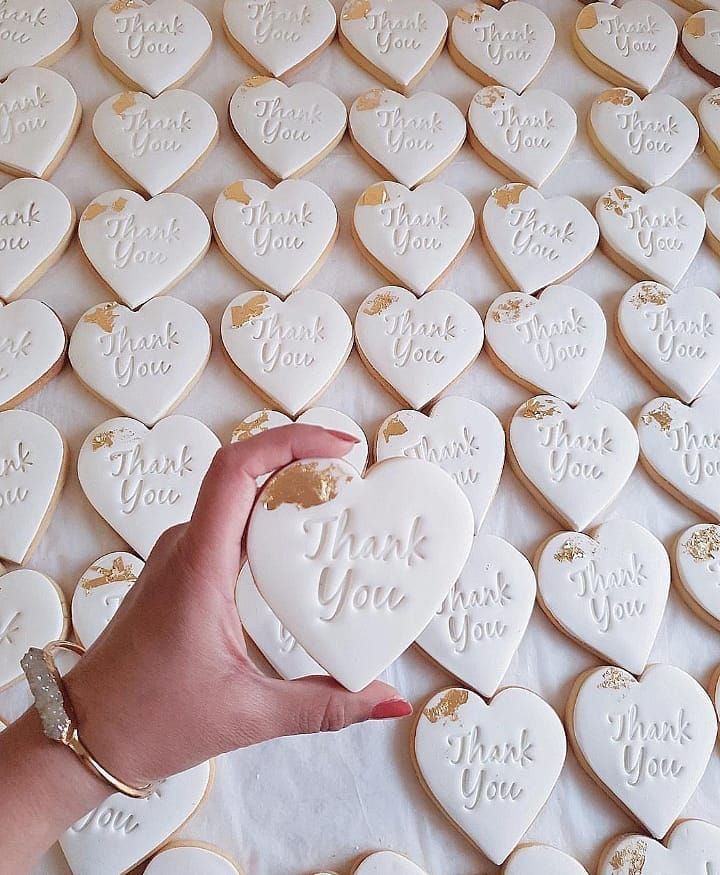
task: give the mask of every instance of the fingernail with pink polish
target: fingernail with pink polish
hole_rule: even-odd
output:
[[[370,717],[374,720],[391,719],[403,718],[411,715],[413,711],[412,704],[401,698],[395,698],[380,703],[373,707]]]
[[[353,435],[343,431],[331,429],[327,429],[328,432],[339,439],[349,442],[355,443],[359,443],[360,439]]]

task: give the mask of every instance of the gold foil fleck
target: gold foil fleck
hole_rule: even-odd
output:
[[[321,469],[319,462],[291,464],[276,474],[264,490],[262,501],[267,510],[272,511],[285,504],[292,504],[299,508],[306,509],[329,502],[337,496],[338,482],[341,475],[336,466],[331,464]]]
[[[114,440],[114,431],[105,431],[107,432],[102,432],[95,435],[92,440],[92,451],[95,452],[103,448],[109,448],[113,446]]]
[[[343,20],[359,20],[365,17],[370,11],[370,5],[369,0],[349,0],[343,7],[341,15]]]
[[[264,430],[267,426],[269,419],[269,410],[262,410],[253,419],[239,423],[232,432],[231,441],[233,443],[245,440],[253,436],[258,432]]]
[[[91,221],[106,211],[108,208],[107,206],[99,203],[91,203],[85,210],[82,216],[82,220],[87,221]]]
[[[599,104],[603,104],[607,103],[619,106],[630,106],[633,100],[633,96],[631,92],[623,88],[616,88],[605,91],[594,101]]]
[[[670,402],[664,401],[659,407],[641,416],[641,421],[646,425],[657,424],[663,432],[668,432],[672,424],[672,417],[670,411]]]
[[[612,667],[603,672],[601,683],[598,686],[599,689],[611,689],[615,690],[626,689],[636,680],[629,673],[619,668]]]
[[[469,10],[466,8],[462,8],[457,12],[456,17],[461,21],[468,23],[474,23],[480,20],[484,10],[484,7],[478,3],[473,10]]]
[[[505,96],[503,89],[496,86],[490,86],[480,90],[475,97],[476,102],[485,108],[492,108],[498,100],[503,100]]]
[[[355,105],[358,111],[362,112],[376,109],[380,104],[384,89],[380,88],[374,88],[357,98]]]
[[[376,183],[364,191],[358,202],[358,206],[378,206],[386,203],[389,198],[386,187],[383,183]]]
[[[112,105],[113,111],[120,116],[135,104],[135,92],[124,92],[118,96]]]
[[[586,30],[594,28],[598,23],[596,10],[590,6],[586,6],[579,14],[576,20],[576,30]]]
[[[546,417],[556,415],[559,411],[553,402],[545,399],[540,399],[534,398],[529,400],[522,406],[520,415],[524,418],[540,420]]]
[[[568,539],[563,544],[559,550],[554,555],[554,559],[559,562],[572,562],[576,559],[585,557],[585,553],[578,543]]]
[[[119,197],[112,203],[112,207],[113,211],[117,212],[121,212],[125,207],[127,203],[127,198]]]
[[[226,199],[233,200],[245,205],[249,204],[251,201],[251,196],[247,193],[244,185],[244,181],[240,180],[231,184],[224,189],[223,194]]]
[[[627,867],[627,875],[643,875],[646,860],[647,846],[647,841],[643,839],[637,839],[632,841],[624,847],[617,850],[610,859],[609,864],[613,872],[619,872]]]
[[[662,306],[666,305],[670,297],[671,293],[657,284],[653,283],[644,283],[633,297],[630,302],[637,310],[644,306],[649,305]]]
[[[112,333],[114,328],[114,324],[118,317],[117,309],[119,305],[115,303],[105,303],[95,308],[84,315],[82,321],[84,323],[97,325],[101,330],[107,333]]]
[[[468,702],[468,691],[461,689],[451,689],[446,692],[437,704],[424,710],[425,717],[433,724],[438,722],[443,719],[449,719],[453,721],[457,721],[459,708]]]
[[[269,305],[268,296],[262,292],[253,296],[242,305],[233,306],[231,309],[231,328],[237,329],[243,326],[253,319],[259,317],[266,310]]]
[[[495,322],[500,324],[514,323],[519,320],[522,310],[529,306],[529,302],[525,299],[521,297],[507,299],[492,309],[491,317]]]
[[[623,216],[626,210],[630,205],[632,201],[632,196],[622,189],[618,187],[613,189],[610,194],[602,198],[601,203],[604,209],[613,211],[619,216]]]
[[[254,88],[263,86],[266,82],[272,81],[272,77],[264,76],[259,74],[250,77],[243,82],[242,86],[246,88]]]
[[[90,570],[96,573],[99,577],[88,579],[82,579],[81,584],[83,589],[88,592],[98,587],[113,583],[125,582],[134,583],[137,579],[137,575],[135,574],[131,565],[126,565],[121,555],[114,560],[111,567],[107,568],[100,566],[92,566]]]
[[[720,106],[720,95],[713,95],[709,97],[709,101],[710,105],[715,106],[715,107]]]
[[[720,550],[720,527],[711,525],[695,531],[682,546],[683,551],[689,555],[695,562],[705,562],[716,558]]]
[[[531,186],[523,183],[515,183],[509,184],[493,190],[491,196],[498,206],[503,209],[507,209],[509,206],[518,204],[523,192]]]
[[[683,28],[683,33],[692,38],[700,38],[705,36],[706,30],[706,25],[704,17],[701,15],[696,16],[692,15],[686,22]]]
[[[137,4],[132,0],[115,0],[110,7],[110,11],[115,14],[118,14],[129,8],[137,8]]]
[[[362,311],[366,315],[373,316],[381,313],[390,307],[398,300],[396,296],[392,295],[388,290],[375,295]]]
[[[407,433],[407,428],[400,418],[398,414],[396,414],[387,421],[382,432],[386,443],[389,443],[390,439],[395,436],[400,436]]]

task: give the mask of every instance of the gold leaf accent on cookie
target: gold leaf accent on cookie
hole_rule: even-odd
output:
[[[92,221],[107,210],[108,206],[98,203],[91,203],[85,210],[82,216],[82,220],[87,221]]]
[[[720,106],[720,95],[713,95],[708,98],[708,102],[713,106],[715,107]]]
[[[706,25],[704,17],[700,16],[691,16],[686,22],[682,32],[693,38],[700,38],[705,36],[706,30]]]
[[[438,722],[443,719],[448,719],[452,721],[458,721],[458,712],[461,706],[467,703],[469,694],[467,690],[459,689],[451,689],[446,692],[437,704],[424,710],[425,717],[433,724]]]
[[[504,100],[505,96],[503,89],[497,86],[491,86],[482,89],[477,93],[474,99],[477,103],[485,108],[492,108],[498,100]]]
[[[370,5],[369,0],[349,0],[343,7],[341,15],[343,20],[359,20],[365,17],[370,11]]]
[[[648,425],[657,424],[663,432],[668,432],[673,421],[670,411],[670,402],[664,401],[659,407],[641,416],[641,420],[643,424]]]
[[[393,295],[388,291],[376,294],[363,310],[363,314],[371,316],[378,315],[390,307],[398,300],[396,296]]]
[[[588,30],[593,28],[598,25],[597,12],[590,6],[586,6],[579,14],[576,20],[576,30]]]
[[[242,87],[249,88],[254,88],[263,86],[266,82],[272,81],[272,77],[257,74],[252,76],[247,79],[242,83]]]
[[[491,194],[492,198],[501,209],[507,209],[509,206],[519,204],[522,193],[531,186],[524,183],[513,183],[494,189]]]
[[[610,859],[609,864],[613,872],[618,872],[627,866],[627,875],[642,875],[646,861],[647,843],[644,839],[637,839],[625,847],[617,850]]]
[[[102,432],[95,435],[92,440],[92,451],[95,452],[104,448],[111,448],[113,445],[115,436],[113,431],[105,431],[107,432]]]
[[[386,203],[389,199],[386,187],[383,183],[376,183],[364,191],[358,202],[358,206],[378,206]]]
[[[626,689],[634,683],[635,679],[627,672],[618,668],[612,667],[603,672],[601,683],[598,686],[599,689],[611,689],[615,690]]]
[[[664,306],[669,300],[671,293],[658,285],[653,283],[644,283],[641,287],[629,302],[638,310],[643,306],[647,305]]]
[[[124,92],[118,96],[112,105],[113,110],[117,115],[121,116],[131,107],[135,104],[135,92]]]
[[[529,306],[528,300],[519,297],[506,300],[494,307],[491,314],[493,321],[499,324],[506,323],[515,323],[520,319],[521,311]]]
[[[118,14],[129,8],[137,8],[137,4],[132,0],[115,0],[110,7],[110,11],[115,14]]]
[[[384,89],[380,88],[374,88],[357,98],[355,105],[359,112],[369,111],[375,109],[379,106]]]
[[[100,566],[92,566],[91,570],[100,576],[89,579],[83,579],[81,582],[82,587],[85,591],[89,592],[98,587],[113,583],[125,582],[134,583],[137,579],[137,575],[135,574],[131,565],[126,565],[122,557],[117,557],[113,562],[111,567],[107,568]]]
[[[617,187],[612,189],[611,193],[602,198],[601,203],[604,209],[613,211],[619,216],[623,216],[625,212],[629,207],[632,201],[632,196],[621,188]]]
[[[633,96],[631,92],[623,88],[616,88],[605,91],[597,97],[595,102],[598,104],[603,104],[607,103],[619,106],[628,106],[632,104],[633,100]]]
[[[716,558],[720,550],[720,527],[710,525],[695,531],[686,542],[682,545],[682,549],[696,562],[704,562]]]
[[[101,330],[107,333],[112,333],[114,328],[114,324],[118,317],[117,309],[119,304],[110,302],[99,306],[84,315],[82,321],[84,323],[97,325]]]
[[[472,11],[465,8],[462,8],[457,12],[456,17],[461,21],[465,23],[475,23],[481,18],[483,11],[483,6],[477,5]]]
[[[119,197],[111,204],[113,211],[117,212],[121,212],[125,207],[127,203],[127,198]]]
[[[266,310],[269,305],[268,296],[263,293],[259,293],[241,305],[231,307],[231,326],[234,330],[243,326],[253,319],[259,317]]]
[[[264,491],[262,500],[265,508],[271,511],[285,504],[291,504],[302,509],[312,508],[331,501],[337,496],[338,484],[341,474],[333,464],[322,469],[317,461],[292,465],[280,471],[270,482]]]
[[[559,412],[553,401],[538,399],[530,399],[522,406],[520,415],[525,418],[540,420],[546,417],[555,415]]]
[[[251,201],[251,196],[245,191],[244,181],[240,180],[231,184],[224,189],[223,194],[226,199],[233,200],[245,205],[249,204]]]
[[[265,429],[269,420],[269,410],[262,410],[256,417],[248,421],[244,421],[240,423],[234,428],[231,438],[231,442],[234,443],[245,440],[255,435],[256,433]]]
[[[400,436],[407,433],[407,428],[400,418],[398,414],[396,414],[387,421],[382,432],[386,443],[389,443],[390,439],[395,436]]]
[[[554,559],[559,562],[572,562],[576,559],[585,557],[585,553],[578,543],[568,539],[563,544],[559,550],[554,555]]]

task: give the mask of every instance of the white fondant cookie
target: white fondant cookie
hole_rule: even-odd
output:
[[[679,44],[680,53],[692,70],[705,78],[714,86],[720,85],[720,13],[719,9],[705,8],[686,19],[683,26]]]
[[[150,5],[143,0],[108,0],[96,13],[93,23],[93,36],[101,61],[116,76],[131,88],[156,96],[166,89],[179,86],[192,75],[210,50],[212,39],[212,31],[207,20],[198,8],[185,0],[155,0]]]
[[[521,839],[547,800],[560,774],[566,756],[566,741],[562,723],[553,709],[535,693],[521,687],[511,687],[500,691],[488,704],[475,693],[461,689],[449,689],[433,695],[419,715],[415,731],[413,750],[418,774],[424,787],[455,824],[493,863],[501,864]]]
[[[333,41],[337,23],[335,8],[327,0],[225,0],[223,7],[223,26],[228,39],[244,60],[262,74],[279,78],[293,73],[315,57]]]
[[[560,532],[547,539],[537,554],[538,601],[555,625],[592,652],[637,675],[645,669],[663,616],[670,585],[670,563],[663,544],[646,529],[631,520],[614,519],[600,525],[589,535],[573,532]]]
[[[450,475],[465,493],[473,509],[476,533],[480,528],[496,492],[503,469],[505,454],[505,436],[501,423],[490,409],[475,401],[457,396],[447,396],[436,403],[427,416],[414,410],[402,410],[388,416],[378,429],[375,442],[375,457],[377,461],[397,457],[417,458],[437,464]]]
[[[53,311],[46,305],[38,301],[27,299],[4,305],[0,302],[0,411],[15,406],[41,388],[61,371],[64,363],[66,340],[63,325]]]
[[[468,246],[474,233],[475,217],[469,201],[457,190],[436,180],[419,186],[413,191],[396,182],[383,182],[374,184],[364,191],[356,203],[353,216],[353,235],[360,251],[387,280],[404,285],[419,295],[437,286]]]
[[[639,679],[619,668],[605,666],[584,672],[576,681],[568,701],[567,722],[570,740],[581,764],[623,808],[657,838],[663,837],[681,813],[704,773],[716,741],[717,719],[709,694],[689,675],[672,665],[656,664],[649,667]]]
[[[201,164],[218,139],[218,120],[213,108],[200,96],[187,90],[175,89],[153,98],[141,92],[123,92],[108,98],[99,105],[93,117],[92,127],[96,142],[122,175],[137,183],[147,195],[154,196],[173,186]]]
[[[574,530],[583,531],[613,502],[626,483],[636,464],[638,456],[638,436],[630,421],[619,409],[608,403],[597,399],[585,400],[573,409],[562,401],[551,396],[537,396],[522,404],[514,414],[509,427],[510,459],[516,472],[529,490],[553,516]]]
[[[43,574],[29,569],[20,569],[0,575],[0,691],[11,685],[22,676],[20,661],[31,647],[42,648],[51,642],[65,637],[68,628],[67,609],[62,592],[55,582]]]
[[[679,100],[669,94],[653,93],[643,99],[625,87],[602,92],[593,102],[588,119],[588,132],[593,143],[610,165],[638,188],[645,189],[665,183],[683,166],[693,153],[700,137],[698,123],[690,110]]]
[[[425,871],[406,857],[391,851],[379,851],[366,857],[353,870],[352,875],[426,875]]]
[[[674,398],[660,397],[648,402],[641,410],[637,423],[642,462],[651,477],[676,498],[702,515],[720,520],[720,490],[718,486],[720,475],[720,421],[717,396],[702,395],[688,406]]]
[[[545,197],[537,190],[524,183],[509,183],[493,190],[485,203],[480,224],[484,242],[494,263],[511,287],[530,293],[567,278],[589,259],[597,246],[599,234],[597,223],[590,212],[577,200],[569,196]]]
[[[235,594],[235,601],[240,620],[244,629],[270,664],[281,677],[290,680],[303,677],[328,674],[298,643],[273,612],[258,590],[247,562],[238,576]]]
[[[472,544],[473,520],[469,503],[455,483],[436,466],[416,460],[391,459],[371,467],[364,479],[344,460],[313,459],[296,462],[281,470],[265,485],[254,508],[248,528],[247,543],[248,560],[257,586],[277,617],[320,665],[349,690],[358,691],[373,680],[408,647],[430,620],[465,564]]]
[[[488,698],[495,694],[524,635],[535,603],[536,586],[535,575],[528,559],[507,542],[497,536],[476,534],[469,558],[461,574],[430,623],[415,642],[434,660],[461,681]]]
[[[375,88],[356,98],[349,112],[349,127],[352,140],[360,155],[383,177],[389,176],[411,188],[434,177],[451,162],[465,141],[466,125],[463,115],[454,103],[439,94],[420,92],[408,98],[389,89]]]
[[[441,6],[431,0],[346,0],[340,14],[338,34],[340,43],[351,58],[385,85],[407,94],[421,79],[440,54],[445,43],[448,26],[447,15]]]
[[[87,649],[98,638],[115,614],[123,600],[137,580],[146,563],[132,554],[120,551],[108,554],[99,558],[84,572],[77,585],[71,603],[73,629],[81,645]]]
[[[241,871],[229,857],[217,849],[205,844],[194,844],[190,842],[174,842],[162,849],[151,861],[145,870],[144,875],[242,875]]]
[[[66,464],[66,448],[63,438],[52,423],[40,416],[29,411],[17,409],[0,413],[0,557],[22,565],[28,559],[48,525],[64,483]]]
[[[720,526],[702,523],[691,527],[681,534],[676,541],[674,551],[675,581],[683,598],[698,615],[716,629],[720,630]]]
[[[486,86],[476,93],[471,102],[468,113],[470,143],[488,164],[506,177],[539,187],[546,181],[566,156],[575,139],[577,128],[577,119],[574,110],[564,99],[550,91],[534,89],[520,95],[506,87]]]
[[[645,194],[627,186],[617,186],[598,199],[595,209],[595,215],[600,228],[600,245],[605,254],[637,280],[653,280],[675,288],[690,266],[702,243],[706,222],[702,208],[689,196],[673,188],[663,186],[649,189]]]
[[[573,33],[573,45],[578,55],[585,64],[612,84],[633,89],[643,96],[655,88],[674,55],[678,37],[677,27],[672,17],[662,8],[650,0],[628,0],[620,7],[601,2],[590,3],[578,14]]]
[[[502,875],[558,875],[588,875],[587,871],[578,861],[561,851],[551,846],[538,844],[529,844],[519,848],[510,856]]]
[[[457,11],[452,23],[448,46],[450,55],[458,66],[483,85],[504,85],[518,93],[524,91],[540,73],[546,64],[555,43],[555,30],[549,18],[539,9],[520,0],[502,5],[499,9],[478,0],[465,5]]]
[[[482,319],[472,306],[453,292],[438,289],[418,299],[405,289],[388,285],[370,294],[359,307],[355,320],[355,333],[358,350],[364,363],[389,392],[418,410],[432,402],[474,362],[482,348],[484,336]]]
[[[40,5],[30,0],[2,0],[0,6],[0,81],[16,69],[36,65],[49,66],[61,58],[75,43],[79,35],[78,17],[71,3],[66,0],[46,0]]]
[[[641,282],[631,287],[622,298],[617,313],[617,322],[622,346],[633,362],[637,363],[646,379],[661,392],[668,390],[685,402],[690,402],[701,393],[720,365],[720,347],[716,339],[720,331],[720,299],[717,294],[703,287],[685,287],[675,292],[657,283]]]
[[[190,199],[178,193],[163,193],[146,201],[142,196],[130,190],[119,189],[103,193],[86,207],[79,221],[78,236],[86,256],[101,278],[120,299],[134,309],[160,293],[167,292],[198,264],[209,247],[211,236],[209,223],[203,211]]]
[[[547,288],[536,298],[527,294],[511,292],[501,295],[491,305],[485,319],[487,341],[489,352],[502,371],[534,392],[547,392],[575,405],[580,400],[593,378],[603,354],[606,338],[606,323],[602,310],[594,299],[576,288],[566,285],[555,285]]]
[[[79,820],[59,838],[59,843],[74,875],[96,875],[100,872],[115,875],[128,872],[158,849],[191,818],[208,794],[213,778],[213,764],[206,762],[160,783],[148,799],[132,799],[118,793],[110,796],[101,805]]]
[[[679,821],[670,832],[666,841],[666,846],[643,835],[622,835],[606,845],[602,852],[596,875],[632,875],[639,865],[643,867],[641,871],[666,875],[711,875],[720,868],[720,828],[704,821],[690,819]]]
[[[716,167],[720,167],[720,87],[705,94],[698,106],[698,119],[702,145],[707,155]]]
[[[49,178],[57,167],[71,144],[79,127],[82,111],[76,92],[68,80],[51,70],[38,67],[16,69],[0,87],[0,169],[13,175]]]
[[[705,196],[703,202],[703,208],[706,224],[705,240],[710,247],[716,254],[720,255],[720,186],[716,186],[708,191]]]
[[[78,457],[78,475],[82,489],[97,512],[145,559],[162,533],[172,526],[185,522],[190,518],[202,480],[220,444],[217,438],[204,424],[193,418],[177,415],[162,419],[151,431],[136,420],[123,417],[107,420],[90,433],[82,444]]]
[[[301,176],[313,167],[335,148],[344,135],[347,122],[347,113],[344,103],[336,95],[320,84],[312,82],[301,82],[289,86],[279,80],[258,75],[248,79],[239,86],[230,99],[229,114],[232,127],[250,154],[274,181]]]
[[[342,306],[327,294],[308,288],[293,293],[284,301],[269,292],[250,291],[240,294],[229,303],[222,317],[221,335],[224,346],[233,363],[258,392],[291,416],[295,416],[313,403],[334,379],[349,356],[353,343],[352,325]]]
[[[72,334],[69,347],[69,358],[78,377],[89,389],[128,416],[139,419],[147,425],[152,425],[172,411],[188,395],[199,379],[208,361],[211,348],[211,336],[209,326],[200,312],[185,302],[169,296],[163,296],[147,303],[135,312],[115,303],[102,304],[89,309],[79,320]]]
[[[0,189],[0,299],[11,301],[24,293],[62,256],[72,237],[75,224],[74,209],[65,195],[51,183],[39,179],[21,178],[10,182]]]
[[[256,180],[239,180],[226,187],[219,195],[213,211],[213,223],[216,239],[225,256],[257,287],[274,291],[283,298],[300,286],[310,281],[323,264],[336,240],[339,226],[335,205],[325,192],[309,181],[288,179],[271,188]]]

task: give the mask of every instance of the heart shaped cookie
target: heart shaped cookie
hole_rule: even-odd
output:
[[[293,636],[276,617],[258,590],[247,562],[238,576],[235,592],[235,604],[244,630],[280,677],[290,680],[309,676],[324,675],[328,674],[297,642]]]
[[[54,511],[65,480],[67,452],[63,438],[52,423],[40,416],[29,411],[17,409],[0,413],[0,557],[19,564],[24,564],[30,556],[46,529]]]
[[[196,873],[204,875],[242,875],[241,871],[229,857],[218,849],[205,844],[196,844],[185,841],[174,841],[164,847],[151,861],[145,870],[145,875],[192,875]]]
[[[586,529],[619,494],[635,467],[638,457],[638,436],[630,421],[619,409],[606,402],[594,399],[581,402],[573,409],[564,402],[551,396],[537,396],[523,403],[514,414],[509,427],[510,460],[517,475],[542,506],[561,522],[578,531]]]
[[[455,104],[441,95],[428,92],[420,92],[408,98],[389,89],[375,88],[356,98],[349,112],[349,128],[352,141],[360,156],[383,177],[391,177],[410,188],[433,178],[451,162],[463,145],[466,134],[465,118]]]
[[[705,239],[708,245],[715,253],[720,255],[720,186],[717,186],[707,192],[703,201],[703,208],[706,224]]]
[[[413,89],[439,56],[447,38],[448,20],[445,11],[432,0],[345,0],[340,15],[338,35],[341,46],[353,61],[385,85],[406,94]]]
[[[202,163],[217,141],[219,128],[216,114],[210,105],[200,96],[190,91],[175,89],[153,98],[141,92],[124,92],[108,98],[99,105],[93,117],[92,128],[97,143],[121,175],[136,183],[147,195],[154,196],[175,185]]]
[[[364,191],[355,205],[353,217],[353,236],[361,253],[381,275],[391,282],[404,285],[419,295],[437,286],[465,251],[473,237],[475,220],[473,210],[468,200],[457,190],[436,180],[419,186],[413,192],[397,182],[383,182],[374,184]]]
[[[358,351],[365,365],[390,393],[419,410],[432,402],[474,362],[482,347],[484,335],[481,317],[473,307],[453,292],[437,290],[418,299],[404,288],[388,286],[371,293],[359,307],[355,320],[355,332]]]
[[[59,838],[60,846],[74,875],[92,875],[99,872],[127,872],[146,859],[160,847],[190,819],[208,795],[213,780],[214,768],[210,761],[162,781],[148,799],[133,799],[117,793],[110,796],[99,806],[77,822]]]
[[[418,866],[406,857],[391,851],[379,851],[364,858],[353,871],[350,875],[427,875]]]
[[[655,93],[642,98],[625,87],[602,92],[593,102],[588,119],[588,132],[591,140],[599,152],[611,166],[638,188],[645,189],[665,183],[683,166],[693,153],[699,138],[698,123],[690,110],[680,101],[668,94]]]
[[[476,93],[471,102],[468,113],[470,143],[485,162],[508,178],[525,182],[538,187],[546,181],[566,156],[575,139],[577,128],[576,113],[565,100],[550,91],[534,89],[521,95],[501,86],[487,86]]]
[[[461,681],[488,698],[495,694],[524,635],[534,606],[536,589],[535,575],[529,561],[508,542],[496,536],[477,534],[468,560],[459,578],[429,624],[415,642],[436,662]]]
[[[642,408],[637,423],[642,463],[652,478],[681,502],[700,514],[720,520],[720,491],[717,486],[720,475],[720,428],[717,415],[717,398],[711,395],[702,395],[690,405],[686,405],[674,398],[664,397],[653,399]]]
[[[666,841],[666,846],[643,835],[622,835],[607,844],[601,854],[597,875],[624,875],[632,871],[640,860],[646,871],[661,873],[665,875],[704,875],[720,869],[720,828],[701,820],[688,819],[679,821],[670,832]]]
[[[698,524],[684,531],[676,540],[674,550],[674,580],[682,597],[695,613],[716,629],[720,630],[720,526],[708,524]]]
[[[714,748],[717,732],[717,719],[709,694],[689,675],[672,665],[656,664],[649,667],[639,679],[619,668],[606,666],[588,670],[578,677],[569,697],[566,718],[569,738],[579,762],[622,808],[657,838],[664,836],[683,810],[702,777]]]
[[[341,141],[347,125],[347,113],[344,103],[333,93],[321,85],[313,82],[301,82],[289,86],[279,80],[258,75],[244,81],[232,95],[229,105],[230,123],[248,153],[274,181],[302,176],[329,154]]]
[[[291,416],[295,416],[313,403],[336,377],[350,354],[353,343],[352,325],[342,306],[333,298],[322,292],[305,289],[293,293],[284,301],[271,293],[254,291],[241,293],[229,303],[222,317],[221,336],[225,349],[233,362],[254,389]]]
[[[212,214],[216,240],[224,255],[257,287],[274,291],[283,298],[302,285],[310,281],[324,263],[336,240],[339,228],[337,212],[332,200],[318,187],[309,181],[288,179],[271,188],[256,180],[239,180],[226,187],[218,197]]]
[[[457,396],[448,396],[437,402],[427,416],[414,410],[402,410],[388,416],[378,429],[374,447],[376,461],[397,457],[417,458],[435,463],[448,473],[465,493],[473,509],[476,533],[481,526],[498,487],[505,459],[505,436],[501,423],[490,409],[475,401]]]
[[[0,25],[0,42],[3,48],[0,54],[0,80],[4,79],[15,69],[37,65],[50,66],[68,52],[78,39],[79,33],[78,17],[71,3],[66,0],[48,0],[39,7],[31,0],[5,0]]]
[[[657,283],[645,282],[635,284],[623,296],[617,312],[618,339],[625,353],[651,384],[661,392],[668,391],[688,403],[701,393],[720,365],[720,348],[715,340],[720,328],[720,299],[717,294],[703,287],[687,286],[675,292]]]
[[[202,375],[210,355],[211,337],[209,326],[200,312],[187,303],[169,296],[165,296],[150,301],[135,312],[115,303],[107,303],[91,308],[81,317],[72,333],[69,348],[69,358],[78,377],[90,390],[126,415],[140,420],[147,425],[152,425],[172,411],[189,393]]]
[[[65,601],[62,591],[54,581],[39,572],[27,568],[0,575],[0,658],[0,692],[14,683],[22,676],[20,661],[30,647],[43,648],[52,641],[65,638],[69,626]]]
[[[99,276],[120,299],[133,309],[174,286],[202,260],[210,244],[211,235],[209,222],[201,209],[187,197],[176,193],[164,193],[147,200],[135,192],[123,188],[103,193],[87,206],[80,219],[78,234],[84,253]]]
[[[71,240],[75,225],[75,212],[67,197],[51,183],[38,179],[22,178],[12,181],[0,189],[0,299],[11,301],[23,294],[53,265],[59,260]]]
[[[546,198],[537,190],[524,183],[509,183],[493,190],[484,205],[480,227],[488,253],[505,280],[513,288],[530,293],[567,278],[588,260],[597,246],[599,233],[597,224],[592,215],[580,202],[569,196]]]
[[[210,50],[212,39],[212,31],[207,20],[198,8],[185,0],[155,0],[150,5],[143,0],[109,0],[96,11],[93,23],[93,36],[101,62],[119,79],[131,88],[156,96],[166,89],[179,86],[192,75]]]
[[[545,804],[559,777],[566,755],[566,741],[562,723],[553,709],[535,693],[521,687],[511,687],[500,691],[488,704],[475,693],[461,689],[450,689],[438,693],[429,700],[417,719],[413,748],[416,770],[423,786],[452,821],[493,863],[501,864],[515,847]]]
[[[16,69],[0,87],[0,169],[15,176],[30,176],[47,179],[52,175],[72,143],[80,123],[82,111],[76,92],[68,80],[51,70],[38,67]]]
[[[539,603],[552,622],[565,633],[592,652],[635,674],[645,669],[663,616],[670,586],[670,563],[663,544],[646,529],[631,520],[614,519],[600,525],[589,535],[572,532],[560,532],[547,539],[536,555]]]
[[[53,311],[46,305],[38,301],[28,299],[4,305],[0,302],[0,410],[11,409],[40,389],[60,372],[64,364],[66,340],[63,325]]]
[[[225,0],[223,7],[223,27],[229,41],[245,62],[262,74],[280,78],[296,72],[320,54],[333,41],[337,23],[335,9],[328,0],[305,0],[301,5],[291,0],[275,0],[270,4],[258,4],[252,0]]]
[[[78,457],[78,478],[87,498],[98,513],[145,559],[162,533],[173,526],[187,521],[192,513],[201,483],[220,444],[217,438],[204,424],[193,418],[175,415],[163,419],[151,430],[136,420],[122,417],[107,420],[90,433],[81,446]]]
[[[704,8],[687,19],[683,26],[679,44],[679,51],[686,63],[694,72],[703,77],[714,86],[720,85],[720,10]]]
[[[316,661],[351,692],[361,690],[389,666],[424,629],[462,569],[471,549],[473,528],[472,510],[463,493],[439,467],[418,460],[391,459],[371,467],[364,478],[345,460],[312,459],[295,462],[279,471],[263,488],[253,510],[247,533],[247,557],[259,591],[281,622]]]
[[[71,603],[72,623],[75,634],[81,645],[87,649],[97,639],[114,616],[120,605],[138,578],[144,567],[144,562],[132,554],[120,551],[105,555],[96,560],[83,574],[76,587]]]
[[[604,253],[627,273],[639,280],[653,280],[675,288],[696,256],[702,242],[706,224],[704,212],[691,197],[673,188],[663,186],[650,189],[645,194],[627,186],[617,186],[598,199],[595,209],[595,215],[600,228],[600,246]]]
[[[555,44],[555,30],[549,18],[539,9],[521,0],[503,5],[498,9],[479,0],[463,5],[456,13],[452,23],[448,45],[450,56],[461,69],[483,85],[503,85],[518,93],[523,92],[542,71]]]
[[[701,141],[707,156],[716,167],[720,167],[720,87],[707,93],[701,100],[698,106],[698,118]]]
[[[587,870],[573,858],[561,851],[551,846],[531,843],[519,848],[511,855],[504,869],[504,875],[539,875],[539,873],[552,873],[552,875],[588,875]]]
[[[652,91],[661,79],[674,55],[678,37],[677,27],[672,17],[662,8],[650,0],[628,0],[620,7],[602,2],[589,3],[578,15],[572,35],[575,51],[583,62],[600,76],[615,85],[631,88],[643,96]]]
[[[602,310],[593,298],[573,287],[566,285],[555,285],[547,288],[536,298],[531,295],[509,292],[498,297],[491,305],[486,316],[487,349],[492,360],[501,371],[533,392],[545,392],[556,396],[573,405],[578,403],[592,380],[601,361],[606,339],[606,323]]]

